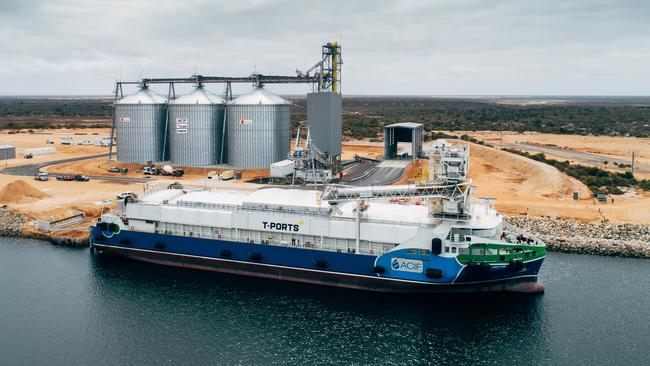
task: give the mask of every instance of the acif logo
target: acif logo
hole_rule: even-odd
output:
[[[418,273],[422,273],[423,269],[423,263],[421,260],[402,258],[391,258],[391,265],[392,269],[398,271]]]
[[[399,262],[398,262],[397,258],[393,258],[391,264],[392,268],[396,270],[398,270],[400,266]]]

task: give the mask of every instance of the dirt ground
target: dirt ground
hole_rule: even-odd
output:
[[[357,155],[373,159],[379,159],[383,158],[384,154],[384,150],[383,143],[374,143],[366,141],[360,140],[362,141],[349,141],[342,144],[342,160],[349,160],[354,159],[355,155]]]
[[[45,182],[33,180],[29,177],[12,176],[0,174],[0,187],[5,187],[9,184],[18,180],[22,180],[34,188],[46,194],[47,197],[39,199],[20,200],[19,202],[5,202],[10,209],[24,212],[29,218],[49,220],[60,218],[62,214],[72,209],[85,212],[88,218],[83,224],[78,225],[82,230],[78,232],[61,232],[64,236],[73,237],[77,235],[87,235],[87,228],[98,215],[102,207],[113,207],[111,200],[118,194],[125,191],[140,193],[144,190],[145,184],[139,183],[121,183],[101,181],[77,182],[64,182],[51,179]]]
[[[128,163],[122,163],[115,160],[107,160],[107,158],[97,158],[58,164],[41,169],[51,174],[80,174],[96,176],[122,177],[137,178],[148,178],[153,180],[160,179],[165,179],[177,181],[188,181],[205,178],[210,173],[220,174],[230,168],[221,168],[183,167],[185,173],[182,177],[162,176],[148,176],[144,175],[142,169],[144,164]],[[267,177],[269,176],[269,169],[252,169],[250,170],[242,170],[242,180],[248,180]],[[111,173],[106,170],[111,167],[128,168],[127,174],[117,173]]]
[[[636,192],[614,197],[614,203],[596,204],[591,197],[591,192],[585,185],[550,166],[524,157],[476,144],[471,144],[469,177],[473,179],[476,198],[495,198],[494,204],[498,210],[507,214],[529,214],[533,216],[546,216],[583,221],[601,221],[606,218],[609,222],[646,224],[650,219],[650,193]],[[404,176],[397,184],[412,183],[421,177],[425,179],[428,174],[428,160],[421,159],[408,166]],[[344,149],[351,148],[352,152],[360,154],[371,152],[384,154],[382,143],[370,143],[366,141],[350,141],[344,144]],[[575,191],[579,192],[581,200],[573,200],[572,196]],[[626,138],[618,144],[624,145],[629,143]]]
[[[557,217],[587,221],[598,221],[604,218],[614,222],[647,224],[650,219],[650,193],[632,193],[614,197],[614,203],[595,204],[585,186],[551,167],[519,156],[479,145],[472,144],[471,150],[470,173],[476,187],[476,197],[496,197],[495,206],[503,212],[507,213]],[[62,234],[71,237],[87,235],[86,228],[102,209],[114,205],[111,201],[118,194],[125,191],[142,193],[147,185],[157,182],[165,182],[178,179],[165,180],[160,177],[153,177],[151,183],[127,183],[92,180],[88,182],[60,182],[53,179],[46,182],[35,181],[30,177],[19,177],[0,174],[0,190],[10,183],[20,179],[44,193],[46,197],[6,202],[9,208],[22,211],[34,218],[49,219],[59,217],[73,208],[87,213],[89,219],[75,231],[67,231]],[[18,158],[3,163],[7,166],[37,163],[106,152],[106,148],[94,146],[61,146],[58,140],[62,136],[71,136],[77,141],[108,135],[108,129],[82,129],[78,130],[51,130],[36,134],[23,133],[10,135],[5,132],[0,133],[0,144],[11,144],[17,147]],[[584,151],[622,156],[626,153],[627,145],[638,148],[640,158],[650,162],[650,142],[636,139],[601,137],[585,137],[579,136],[575,139],[564,136],[513,133],[504,138],[516,141],[528,141],[566,146]],[[120,174],[105,172],[108,167],[126,165],[104,158],[49,166],[49,172],[120,176]],[[365,141],[345,141],[343,159],[351,159],[356,154],[372,158],[382,158],[384,144]],[[241,182],[256,178],[268,176],[268,169],[244,171],[242,180],[237,182],[220,182],[220,187],[255,189],[259,186]],[[410,183],[427,175],[428,162],[425,158],[408,166],[405,177],[397,183]],[[52,146],[57,147],[57,153],[28,159],[21,157],[25,148]],[[188,168],[182,180],[185,184],[193,184],[204,179],[210,169],[198,168]],[[128,177],[143,177],[140,164],[127,164],[129,170]],[[583,199],[575,202],[571,197],[574,191],[579,191]],[[495,139],[499,135],[486,133],[481,139]],[[54,139],[55,145],[45,145],[45,139]],[[213,169],[219,173],[224,169]]]
[[[600,221],[607,218],[610,222],[647,224],[650,219],[650,192],[632,192],[628,195],[614,196],[614,203],[596,204],[591,197],[591,193],[585,185],[550,166],[523,157],[472,143],[470,155],[470,175],[476,188],[476,196],[480,198],[496,198],[495,206],[499,211],[510,214],[529,214],[535,216],[546,216],[583,221]],[[578,191],[582,198],[576,201],[571,198],[574,191]]]
[[[534,132],[519,133],[515,132],[475,131],[472,132],[464,132],[475,138],[496,146],[505,146],[515,143],[528,143],[593,154],[614,159],[619,159],[631,163],[632,150],[635,151],[637,164],[642,164],[650,167],[650,139],[646,138],[568,135],[546,134]],[[579,158],[568,159],[559,155],[546,154],[548,158],[556,159],[560,161],[569,160],[570,162],[589,166],[593,166],[593,163]],[[650,173],[634,173],[638,179],[650,179]],[[598,167],[608,169],[614,168],[610,163],[607,167],[599,163]]]
[[[87,140],[95,140],[99,137],[104,137],[109,135],[109,129],[92,129],[67,129],[45,130],[37,130],[33,133],[27,133],[9,134],[8,131],[0,131],[0,144],[8,144],[16,147],[16,159],[12,159],[7,161],[0,161],[0,168],[6,167],[41,163],[45,162],[108,152],[106,147],[86,145],[64,145],[60,144],[60,138],[64,136],[72,137],[74,141],[78,143]],[[43,147],[55,147],[56,153],[41,155],[36,155],[31,159],[24,159],[25,149],[32,148],[40,148]],[[52,140],[55,144],[47,144],[45,140]]]

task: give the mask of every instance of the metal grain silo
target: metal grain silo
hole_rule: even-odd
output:
[[[198,86],[189,94],[179,97],[169,103],[169,138],[171,163],[186,166],[200,166],[213,165],[220,162],[224,120],[225,100],[205,90],[202,86]]]
[[[290,149],[290,121],[289,102],[259,86],[250,92],[235,99],[227,106],[227,164],[245,169],[268,168],[271,163],[286,159]]]
[[[166,98],[150,90],[145,85],[137,93],[125,97],[115,103],[115,121],[117,141],[117,159],[122,162],[145,163],[149,161],[158,161],[167,160],[164,153],[165,135],[165,129],[167,114]]]

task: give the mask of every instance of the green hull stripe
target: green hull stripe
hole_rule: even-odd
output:
[[[475,244],[471,244],[469,248],[469,253],[465,253],[457,255],[457,259],[461,264],[476,263],[503,264],[507,264],[514,261],[518,261],[527,262],[541,258],[546,255],[546,248],[542,246],[518,245],[486,243],[479,243]]]

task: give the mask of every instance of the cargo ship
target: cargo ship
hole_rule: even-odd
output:
[[[543,285],[537,282],[537,276],[546,254],[545,244],[517,228],[508,227],[489,201],[471,199],[471,180],[467,179],[468,151],[442,146],[442,152],[430,158],[434,178],[420,184],[361,187],[330,185],[321,191],[274,187],[245,191],[184,187],[178,184],[167,187],[151,187],[140,198],[127,197],[116,212],[105,212],[90,229],[91,250],[96,253],[106,253],[157,264],[265,278],[362,290],[397,293],[424,293],[506,291],[532,293],[543,292]]]

